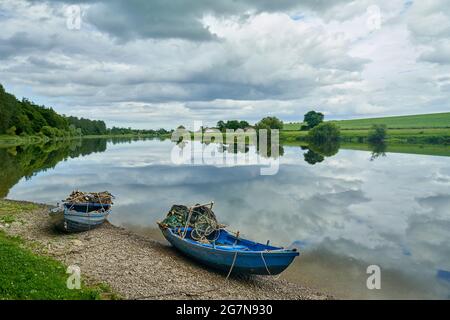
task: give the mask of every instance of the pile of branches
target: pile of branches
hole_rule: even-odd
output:
[[[69,196],[65,201],[65,202],[72,203],[84,203],[88,202],[90,203],[109,204],[113,204],[112,200],[115,199],[113,195],[107,191],[99,192],[82,192],[78,190],[74,190]]]

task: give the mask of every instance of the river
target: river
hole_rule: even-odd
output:
[[[261,175],[261,170],[267,163],[255,163],[215,165],[201,163],[191,164],[175,164],[170,156],[175,144],[168,140],[122,140],[89,139],[68,145],[64,144],[4,149],[0,149],[0,197],[54,204],[63,199],[73,190],[99,191],[108,190],[116,196],[110,223],[145,233],[163,242],[156,228],[156,221],[161,220],[173,204],[191,204],[215,201],[214,210],[219,219],[233,230],[239,230],[242,236],[265,243],[269,239],[274,244],[299,248],[301,255],[281,277],[331,293],[340,298],[385,299],[433,298],[450,299],[450,157],[386,152],[372,153],[368,151],[341,149],[323,156],[301,146],[283,146],[281,156],[275,159],[279,167],[275,175]],[[381,289],[368,289],[366,283],[368,276],[367,267],[377,265],[381,272]],[[257,149],[250,147],[245,153],[251,158],[257,156]],[[214,148],[225,154],[233,152],[213,144]]]

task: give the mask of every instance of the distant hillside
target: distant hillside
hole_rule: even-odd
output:
[[[331,121],[337,124],[342,129],[369,129],[374,124],[384,124],[389,128],[394,129],[424,128],[450,128],[450,111],[445,113],[424,114],[418,115],[398,116],[374,118],[358,119],[349,120]],[[284,126],[284,130],[298,130],[303,123],[289,123]]]

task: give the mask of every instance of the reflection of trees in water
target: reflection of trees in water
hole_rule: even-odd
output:
[[[244,154],[249,152],[250,148],[249,149],[249,144],[240,144],[234,143],[232,144],[227,145],[223,144],[221,146],[221,151],[224,152],[226,151],[232,153],[236,154],[240,153],[244,153]]]
[[[304,160],[308,163],[312,165],[322,162],[324,160],[324,156],[309,149],[305,154],[304,152]]]
[[[330,141],[323,143],[311,143],[306,147],[301,148],[308,151],[302,155],[304,155],[304,160],[308,163],[312,165],[322,162],[326,157],[330,157],[336,155],[338,152],[341,144],[337,141]]]
[[[261,148],[261,144],[257,142],[257,153],[264,158],[271,158],[276,159],[284,155],[284,148],[279,142],[271,141],[270,137],[269,135],[266,148]],[[277,150],[277,154],[273,154],[273,150]]]
[[[130,137],[126,136],[121,137],[119,136],[114,136],[116,137],[111,137],[107,139],[103,139],[108,141],[106,142],[111,142],[113,145],[126,143],[130,143],[138,141],[151,140],[158,140],[162,141],[169,138],[165,137],[159,136],[147,136],[149,137],[143,136],[134,136]],[[92,139],[95,140],[97,139]]]
[[[275,159],[279,157],[284,155],[284,149],[282,145],[278,143],[272,143],[269,140],[267,144],[266,150],[262,150],[259,143],[255,143],[251,144],[247,143],[244,144],[240,143],[220,144],[218,151],[222,153],[227,152],[237,154],[242,153],[247,154],[250,150],[250,146],[255,145],[257,153],[261,156],[265,158],[273,158]],[[277,150],[278,154],[273,153],[273,150]],[[209,145],[209,142],[204,144]]]
[[[0,149],[0,197],[6,197],[10,188],[14,186],[23,176],[28,179],[37,173],[49,169],[54,168],[58,162],[71,158],[87,155],[94,152],[105,152],[107,144],[107,139],[84,139],[82,140],[56,141],[38,145],[37,144],[21,146],[4,149]]]
[[[374,161],[376,159],[380,157],[385,157],[386,155],[387,145],[386,143],[382,141],[383,142],[369,142],[369,148],[372,152],[371,156],[370,161]]]

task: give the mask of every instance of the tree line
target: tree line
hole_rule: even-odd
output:
[[[14,95],[5,91],[4,87],[0,83],[0,135],[37,136],[56,138],[60,138],[81,135],[113,135],[136,134],[145,134],[158,135],[170,133],[171,132],[164,129],[154,130],[139,130],[128,128],[120,128],[116,127],[108,128],[103,120],[93,120],[71,116],[60,115],[51,108],[35,104],[27,99],[18,100]]]
[[[79,135],[98,134],[107,134],[106,124],[102,121],[72,117],[66,117],[57,113],[51,108],[35,104],[27,99],[18,100],[15,96],[5,91],[4,87],[0,83],[0,134],[15,135],[23,136],[32,135],[52,137],[63,137]]]

